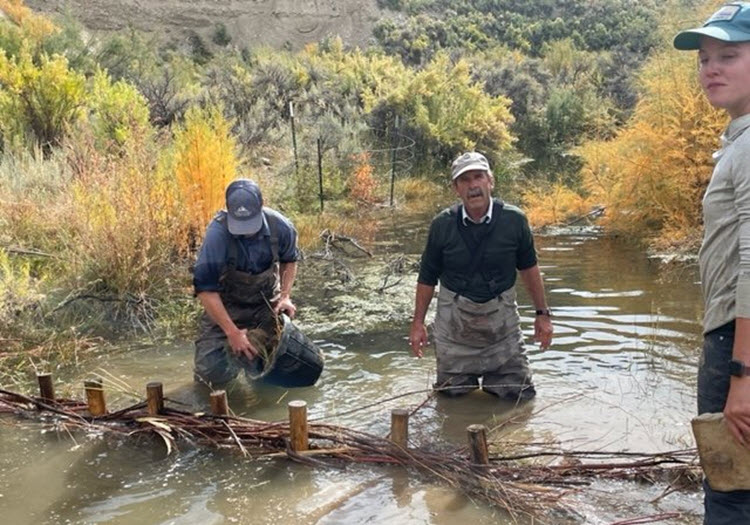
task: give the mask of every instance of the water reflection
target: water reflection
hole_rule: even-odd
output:
[[[435,378],[433,353],[420,360],[411,357],[405,340],[413,302],[414,271],[402,275],[400,284],[378,293],[384,265],[400,251],[411,261],[417,260],[427,222],[399,224],[373,260],[351,262],[355,283],[322,282],[303,266],[300,280],[299,323],[326,351],[326,367],[316,387],[293,390],[237,381],[228,388],[230,406],[236,414],[264,420],[284,420],[288,400],[305,399],[310,419],[351,427],[377,435],[388,434],[391,408],[421,408],[410,421],[411,443],[453,450],[464,446],[468,424],[485,423],[496,451],[511,451],[530,442],[561,449],[656,451],[692,446],[689,424],[695,405],[694,380],[700,336],[700,300],[695,269],[682,267],[670,273],[634,248],[615,240],[576,235],[539,238],[539,249],[557,333],[551,350],[528,346],[539,397],[519,407],[479,391],[458,399],[433,398],[430,391]],[[502,513],[437,482],[397,469],[353,465],[340,470],[313,469],[283,461],[249,462],[234,453],[190,449],[185,445],[178,455],[162,457],[164,447],[75,436],[75,442],[64,432],[42,435],[34,425],[20,427],[5,424],[0,433],[0,512],[12,523],[304,523],[416,523],[448,525],[511,523]],[[682,512],[684,517],[674,523],[698,524],[699,495],[681,492],[658,498],[664,487],[599,482],[573,499],[580,523],[597,524],[664,512]],[[163,381],[167,397],[197,411],[208,410],[206,388],[192,384],[192,345],[187,341],[171,348],[143,349],[107,359],[105,369],[137,394],[151,380]],[[531,340],[533,309],[522,292],[519,297],[525,332]],[[111,407],[130,403],[127,394],[107,391]],[[75,385],[102,365],[94,362],[68,382]]]

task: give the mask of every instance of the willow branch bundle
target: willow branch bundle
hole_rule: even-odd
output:
[[[195,413],[168,407],[157,416],[148,415],[145,401],[100,417],[90,417],[85,403],[72,400],[48,401],[0,389],[0,412],[30,419],[39,419],[46,414],[45,423],[67,430],[74,428],[124,437],[151,435],[163,440],[169,453],[181,443],[207,447],[236,449],[248,458],[259,459],[286,457],[309,465],[339,468],[348,463],[367,463],[408,467],[516,515],[540,516],[552,512],[569,512],[564,500],[567,494],[598,479],[626,479],[648,481],[665,481],[671,484],[695,485],[700,478],[695,448],[658,454],[574,451],[560,452],[540,451],[514,456],[492,456],[488,465],[472,464],[466,448],[438,451],[430,450],[426,447],[402,448],[386,438],[349,428],[329,424],[311,423],[307,426],[312,450],[296,452],[289,447],[290,426],[286,421],[270,422],[237,417]]]

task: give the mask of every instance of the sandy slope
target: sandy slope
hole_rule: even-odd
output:
[[[349,44],[362,45],[370,39],[373,26],[383,14],[378,8],[375,0],[27,0],[27,5],[42,12],[64,12],[67,7],[87,28],[95,30],[114,30],[131,26],[145,31],[161,31],[176,36],[182,32],[193,30],[209,38],[216,23],[221,22],[226,25],[236,44],[255,45],[266,44],[277,48],[288,44],[297,50],[306,43],[317,41],[329,34],[339,35]]]

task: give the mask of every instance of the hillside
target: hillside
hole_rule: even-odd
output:
[[[130,27],[151,32],[163,32],[173,37],[192,30],[207,37],[219,23],[224,24],[235,43],[252,46],[264,44],[277,48],[288,45],[297,50],[309,42],[315,42],[330,34],[340,35],[348,44],[362,45],[370,40],[374,26],[382,14],[375,0],[155,0],[148,1],[127,0],[30,0],[25,3],[37,11],[49,13],[64,13],[67,9],[90,30],[115,30]]]

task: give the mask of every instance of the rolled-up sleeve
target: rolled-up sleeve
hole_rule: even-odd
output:
[[[289,263],[298,261],[300,258],[300,253],[297,244],[297,231],[291,222],[283,218],[284,227],[279,229],[279,261],[282,263]]]
[[[537,264],[537,257],[533,238],[528,221],[525,216],[520,215],[521,224],[519,230],[519,241],[518,248],[516,252],[516,266],[518,270],[524,270],[532,267]]]

